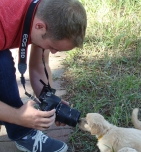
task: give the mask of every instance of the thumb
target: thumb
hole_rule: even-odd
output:
[[[35,102],[32,100],[31,100],[27,102],[28,105],[33,106],[35,105]]]

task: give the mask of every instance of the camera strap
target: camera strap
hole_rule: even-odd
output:
[[[36,9],[40,1],[41,0],[33,0],[30,5],[28,9],[25,17],[24,22],[22,29],[22,33],[21,37],[19,50],[19,54],[18,69],[21,74],[21,82],[25,91],[25,94],[30,98],[36,102],[40,102],[38,100],[28,93],[26,91],[25,85],[26,81],[25,83],[24,73],[26,72],[27,66],[26,62],[27,58],[27,50],[30,39],[31,29],[34,16]],[[44,70],[48,81],[48,85],[46,85],[41,79],[40,81],[44,86],[48,87],[51,92],[55,93],[56,90],[51,88],[50,84],[49,83],[49,78],[47,70],[45,66],[44,55],[44,48],[43,50],[42,59],[44,67]]]
[[[49,78],[47,70],[45,65],[44,54],[44,48],[43,50],[42,57],[42,61],[44,66],[44,70],[48,81],[48,85],[46,85],[41,79],[40,81],[44,86],[48,87],[49,90],[55,94],[56,90],[52,88],[51,87],[49,83]]]
[[[24,74],[27,68],[26,59],[27,61],[27,50],[30,39],[31,29],[32,25],[35,12],[38,5],[40,1],[41,0],[33,0],[30,5],[26,13],[26,16],[25,16],[23,25],[22,30],[19,49],[19,54],[18,69],[21,74],[21,82],[25,90],[25,95],[26,93],[29,94],[26,92],[25,85],[25,81]]]

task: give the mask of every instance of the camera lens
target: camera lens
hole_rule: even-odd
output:
[[[70,126],[75,127],[79,120],[80,116],[80,112],[78,110],[70,108],[70,107],[64,104],[60,103],[57,108],[56,111],[56,121],[58,121],[62,123],[66,124]]]

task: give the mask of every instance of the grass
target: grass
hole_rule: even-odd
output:
[[[118,126],[125,127],[133,127],[131,121],[131,115],[133,108],[137,107],[141,108],[141,37],[141,15],[140,11],[141,5],[141,1],[135,0],[81,0],[87,12],[88,22],[87,30],[83,49],[76,49],[68,52],[67,58],[63,63],[66,68],[63,78],[65,81],[64,85],[66,86],[67,94],[64,98],[69,101],[70,101],[74,108],[77,108],[81,113],[81,117],[84,117],[87,113],[92,112],[97,112],[101,114],[111,123]],[[72,148],[72,152],[97,152],[99,151],[96,145],[97,139],[88,133],[80,131],[77,126],[70,138],[69,144],[70,144]]]

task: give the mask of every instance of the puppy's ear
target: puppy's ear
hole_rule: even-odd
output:
[[[91,134],[94,135],[105,134],[106,131],[107,133],[107,129],[108,131],[111,125],[106,121],[104,122],[106,123],[99,123],[101,122],[97,123],[93,123],[91,127]]]
[[[100,133],[101,128],[99,124],[97,124],[93,123],[91,129],[91,135],[96,135]]]

